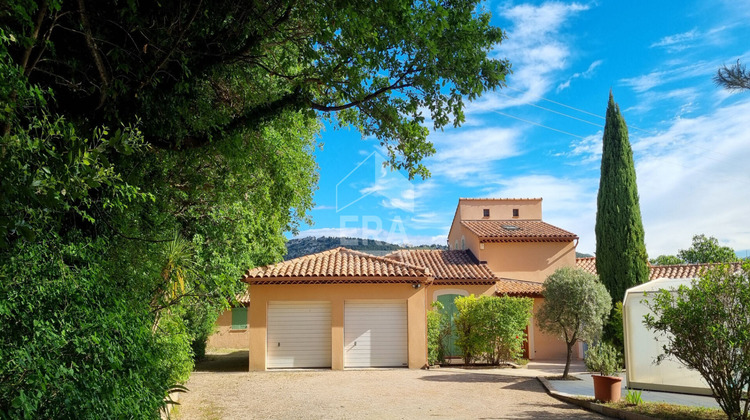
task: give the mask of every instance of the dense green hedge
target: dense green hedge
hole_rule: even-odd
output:
[[[465,363],[469,364],[480,360],[496,365],[504,361],[514,361],[521,357],[523,348],[523,343],[526,338],[525,329],[532,314],[533,300],[528,298],[485,296],[476,297],[471,295],[466,297],[456,297],[455,302],[458,312],[455,321],[457,336],[456,344],[462,352]]]
[[[168,386],[186,378],[192,366],[185,334],[154,334],[149,327],[153,318],[145,305],[137,300],[103,269],[103,256],[108,252],[104,241],[79,241],[74,244],[51,238],[35,244],[19,242],[15,244],[14,256],[5,261],[0,268],[0,416],[10,418],[156,418]]]

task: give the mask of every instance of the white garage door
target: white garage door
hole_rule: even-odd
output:
[[[300,368],[331,367],[331,307],[330,302],[269,302],[268,308],[267,331],[267,368]]]
[[[344,329],[345,341],[345,367],[399,367],[408,365],[407,342],[407,313],[405,301],[354,301],[345,303],[345,325]]]

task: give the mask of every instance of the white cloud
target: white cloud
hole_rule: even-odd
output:
[[[550,175],[527,175],[504,179],[496,183],[497,188],[489,192],[490,197],[543,197],[543,220],[554,225],[577,234],[580,238],[579,247],[579,252],[593,252],[595,241],[593,226],[596,212],[596,196],[598,184],[598,179],[577,179],[558,177]]]
[[[436,146],[437,153],[427,160],[427,164],[434,176],[442,176],[450,178],[453,182],[465,180],[471,176],[489,172],[494,162],[520,154],[515,142],[522,133],[518,130],[511,128],[492,128],[451,130],[434,134],[432,139]]]
[[[556,91],[558,93],[566,88],[570,87],[571,83],[574,79],[579,78],[589,79],[595,74],[596,68],[600,66],[603,62],[603,60],[596,60],[590,64],[587,70],[583,72],[579,72],[575,73],[564,82],[558,85]]]
[[[735,249],[750,249],[750,228],[747,223],[747,216],[750,212],[750,194],[746,193],[750,177],[746,164],[750,159],[750,133],[747,129],[747,116],[750,112],[750,100],[718,109],[712,114],[694,118],[678,118],[663,132],[636,140],[633,145],[635,154],[641,206],[646,231],[647,249],[651,255],[673,254],[679,249],[689,247],[691,236],[700,233],[714,236]]]
[[[680,116],[688,113],[693,110],[693,106],[700,96],[699,90],[694,87],[685,87],[665,91],[653,90],[646,91],[637,96],[640,102],[622,111],[625,113],[637,113],[641,114],[646,113],[661,105],[664,109],[662,102],[667,101],[675,101],[679,104],[676,110],[675,116]]]
[[[557,2],[546,2],[539,6],[527,4],[501,7],[498,13],[510,21],[507,32],[507,38],[493,52],[496,57],[509,59],[513,67],[513,74],[508,77],[508,86],[523,92],[520,97],[510,98],[502,94],[489,92],[479,100],[467,105],[467,113],[492,111],[533,102],[550,90],[558,72],[566,67],[568,58],[571,54],[562,32],[572,17],[583,11],[588,10],[588,6],[577,3],[568,4]]]
[[[651,48],[661,48],[665,49],[670,53],[674,53],[681,52],[688,49],[693,48],[703,47],[707,45],[716,45],[722,43],[722,32],[729,28],[728,26],[721,26],[704,31],[700,31],[695,28],[689,31],[681,33],[665,36],[655,43],[651,44]]]
[[[694,29],[687,32],[666,36],[651,45],[651,48],[660,47],[668,49],[671,52],[678,52],[691,47],[691,43],[703,35],[698,30]]]
[[[566,155],[574,160],[575,163],[582,164],[591,164],[596,162],[597,166],[601,159],[603,130],[599,130],[594,134],[584,137],[583,139],[577,140],[571,143],[571,151]]]

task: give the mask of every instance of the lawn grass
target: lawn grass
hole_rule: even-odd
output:
[[[606,406],[622,410],[649,416],[660,419],[669,420],[723,420],[727,417],[722,410],[704,407],[688,406],[664,403],[652,402],[643,402],[636,406],[621,401],[617,403],[607,403]]]

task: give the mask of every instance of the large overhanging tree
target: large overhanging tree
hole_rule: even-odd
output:
[[[85,1],[55,2],[21,0],[3,18],[3,27],[17,39],[10,45],[10,54],[32,83],[55,90],[54,110],[88,125],[134,123],[139,117],[147,143],[162,148],[193,148],[264,121],[271,121],[285,111],[334,112],[341,123],[356,125],[364,135],[376,135],[386,147],[395,167],[404,168],[412,175],[428,173],[419,161],[434,150],[426,140],[425,117],[429,117],[435,128],[463,121],[464,102],[501,85],[510,67],[506,61],[487,58],[488,51],[504,37],[502,31],[489,25],[490,14],[478,12],[478,1],[445,2],[389,0],[384,2],[283,0],[266,2],[208,1],[125,2],[117,3]],[[12,114],[21,115],[23,103],[9,101]]]
[[[149,417],[161,403],[169,385],[184,381],[189,368],[190,343],[211,329],[211,314],[237,292],[239,275],[250,266],[277,261],[284,253],[283,234],[307,220],[318,175],[313,155],[317,135],[324,121],[357,127],[364,136],[376,136],[388,152],[392,166],[417,177],[430,175],[420,161],[433,152],[424,123],[429,119],[433,129],[463,122],[464,102],[502,85],[510,64],[487,55],[504,36],[475,1],[456,2],[224,1],[100,2],[88,0],[54,1],[12,0],[0,5],[0,266],[0,360],[29,361],[0,364],[0,410],[16,417]]]

